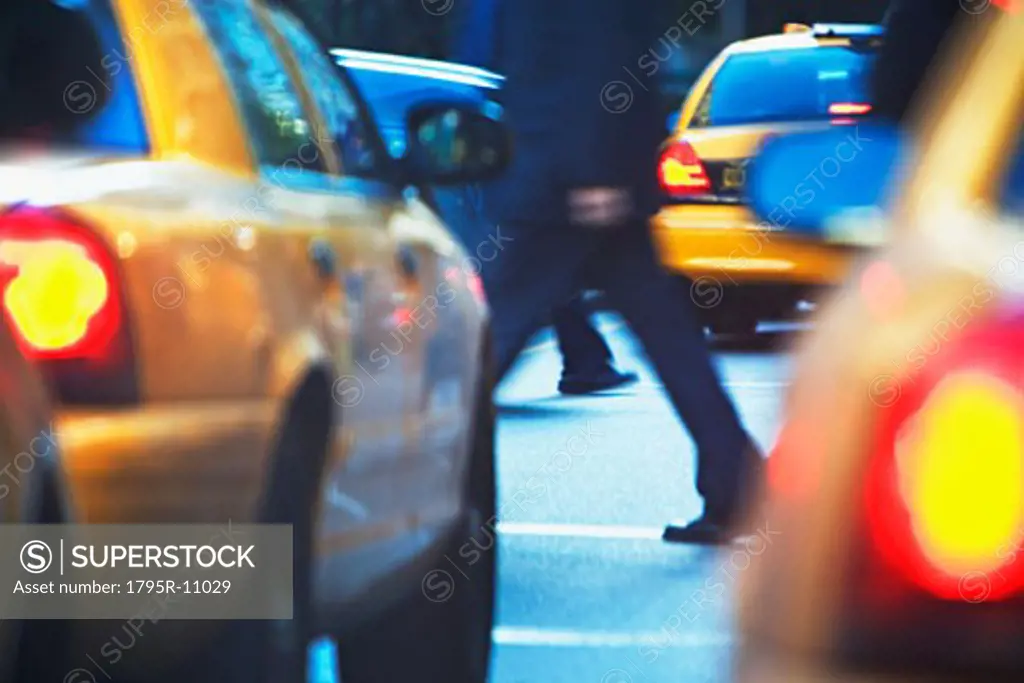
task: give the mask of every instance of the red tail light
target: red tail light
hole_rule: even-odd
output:
[[[27,355],[38,358],[70,358],[102,355],[120,327],[122,310],[113,263],[104,245],[82,227],[59,217],[40,211],[21,209],[0,217],[0,262],[5,270],[2,286],[3,308]]]
[[[1019,614],[1024,613],[1024,353],[1024,313],[974,320],[961,332],[919,347],[907,358],[920,368],[908,375],[890,379],[879,401],[871,458],[863,480],[862,515],[854,549],[839,641],[845,659],[861,664],[888,664],[930,669],[1024,668],[1024,656],[1018,645],[1024,633]]]
[[[869,537],[883,560],[911,584],[942,600],[964,600],[964,578],[977,574],[996,578],[984,600],[999,600],[1024,590],[1024,554],[1017,560],[1024,532],[1024,358],[1019,351],[1024,343],[1024,319],[1006,319],[990,322],[953,341],[926,362],[912,383],[903,382],[891,405],[879,417],[875,456],[865,485]]]
[[[704,194],[711,190],[711,183],[703,163],[691,145],[685,141],[676,141],[666,148],[663,152],[658,164],[658,176],[662,190],[669,195],[677,197]]]
[[[864,103],[847,103],[841,102],[839,103],[834,103],[829,106],[828,113],[834,116],[861,116],[869,113],[872,109],[872,105]]]
[[[863,103],[834,103],[829,106],[828,113],[835,118],[830,122],[835,125],[854,125],[858,123],[858,118],[870,113],[872,109],[872,105]]]
[[[125,322],[124,298],[116,260],[102,240],[86,226],[58,212],[26,207],[18,207],[0,216],[0,300],[9,326],[26,356],[41,362],[42,369],[53,381],[58,398],[68,403],[91,403],[130,402],[136,399],[135,376],[131,342]]]

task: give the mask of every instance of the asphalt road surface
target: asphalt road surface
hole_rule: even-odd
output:
[[[730,618],[732,590],[754,553],[766,552],[776,531],[766,528],[759,543],[724,553],[713,549],[662,544],[659,536],[666,520],[691,518],[700,513],[700,502],[693,488],[694,450],[634,338],[614,315],[601,315],[600,320],[620,368],[639,371],[642,380],[634,387],[596,397],[561,397],[555,390],[562,363],[549,332],[535,339],[499,391],[499,598],[491,683],[726,683],[734,636]],[[778,430],[782,397],[792,364],[788,354],[771,349],[780,337],[769,333],[765,350],[719,349],[715,358],[747,425],[763,448],[769,447]]]

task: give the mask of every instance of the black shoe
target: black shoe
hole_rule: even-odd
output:
[[[726,545],[737,541],[741,541],[745,538],[745,534],[737,533],[729,523],[721,522],[703,513],[700,517],[688,523],[670,523],[665,527],[662,538],[667,543],[688,543],[700,545]]]
[[[639,377],[636,373],[630,372],[622,373],[610,369],[601,373],[586,375],[572,374],[563,376],[558,385],[558,391],[563,394],[572,395],[586,395],[617,388],[632,384],[638,381]]]

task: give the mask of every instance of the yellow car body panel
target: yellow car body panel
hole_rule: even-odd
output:
[[[998,306],[1020,308],[1020,274],[1000,271],[1004,259],[1018,261],[1022,216],[1002,213],[997,193],[1014,158],[1021,151],[1024,90],[1024,14],[993,8],[969,23],[926,84],[928,96],[918,101],[911,129],[915,140],[914,158],[892,191],[896,201],[883,219],[890,238],[838,288],[817,319],[816,329],[799,343],[795,376],[787,395],[784,427],[768,468],[773,471],[750,514],[754,524],[772,528],[773,545],[756,556],[740,580],[739,625],[742,637],[735,677],[742,682],[930,683],[946,678],[941,668],[914,669],[915,663],[928,664],[929,652],[918,652],[884,669],[839,657],[840,639],[848,623],[849,587],[861,576],[858,552],[874,547],[864,540],[865,475],[876,454],[875,428],[881,415],[915,380],[919,357],[935,356],[968,325],[980,322]],[[1002,628],[996,612],[975,612],[996,617],[996,622],[966,622],[974,595],[964,594],[964,612],[925,612],[925,621],[904,622],[899,629],[909,632],[927,628],[943,617],[947,633],[958,633],[957,647],[984,644],[973,653],[985,659],[985,671],[965,670],[961,673],[974,682],[1002,680],[1000,663],[993,659],[1003,644],[1016,642],[1009,633],[993,641],[986,627]],[[869,268],[883,268],[892,287],[880,293],[869,287]],[[896,596],[884,602],[895,609],[912,602]],[[976,468],[985,467],[984,452],[978,451]]]

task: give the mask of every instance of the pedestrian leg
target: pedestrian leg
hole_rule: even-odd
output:
[[[731,524],[739,510],[745,482],[756,451],[714,367],[697,314],[686,290],[663,271],[658,262],[645,225],[609,236],[609,243],[595,263],[595,277],[601,277],[609,300],[623,315],[645,348],[675,408],[697,446],[697,489],[705,502],[705,514],[724,525]]]
[[[550,227],[531,224],[503,225],[511,239],[499,256],[484,264],[481,273],[491,312],[498,383],[504,377],[531,336],[550,321],[553,308],[563,304],[578,292],[586,250],[580,239],[561,226]]]

